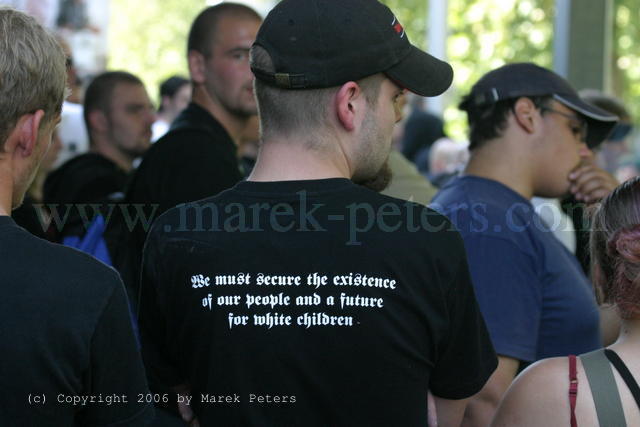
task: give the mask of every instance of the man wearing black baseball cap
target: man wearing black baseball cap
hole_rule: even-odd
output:
[[[521,362],[532,362],[543,358],[583,353],[601,347],[598,310],[591,285],[574,256],[552,234],[553,224],[544,224],[529,201],[533,196],[556,198],[572,193],[580,200],[590,202],[599,200],[617,185],[615,179],[594,164],[592,148],[603,140],[616,124],[617,117],[584,102],[566,80],[551,71],[530,63],[507,64],[488,73],[475,84],[459,106],[469,115],[471,159],[463,175],[448,183],[434,198],[433,207],[447,215],[456,224],[464,239],[475,290],[500,361],[498,368],[480,394],[471,400],[466,415],[472,425],[488,425],[502,395],[516,374]]]
[[[399,119],[397,100],[406,88],[424,95],[436,95],[447,89],[453,76],[449,65],[413,47],[393,13],[375,0],[283,0],[271,11],[260,29],[251,53],[251,66],[256,76],[254,85],[261,122],[261,147],[257,162],[248,180],[217,196],[170,210],[157,221],[146,244],[142,280],[141,326],[146,332],[149,367],[157,377],[188,385],[193,396],[237,395],[237,400],[224,404],[194,402],[192,408],[203,425],[223,425],[414,426],[427,424],[427,391],[432,391],[440,425],[459,425],[467,399],[480,390],[498,364],[473,293],[461,238],[444,216],[417,204],[383,196],[352,181],[382,187],[381,172],[388,157],[394,123]]]

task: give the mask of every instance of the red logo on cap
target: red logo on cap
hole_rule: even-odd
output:
[[[399,34],[401,38],[405,35],[403,26],[399,23],[395,17],[394,18],[391,24],[397,34]]]

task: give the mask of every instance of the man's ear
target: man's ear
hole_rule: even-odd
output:
[[[41,123],[45,114],[43,110],[39,109],[32,113],[25,114],[19,118],[16,128],[17,134],[17,138],[14,138],[12,144],[4,148],[7,150],[11,150],[23,157],[29,157],[32,153],[36,146],[38,139]]]
[[[90,128],[103,133],[108,131],[109,125],[106,115],[102,111],[98,110],[92,110],[88,115],[89,122]]]
[[[535,117],[539,114],[535,105],[532,100],[528,98],[522,97],[517,100],[513,108],[513,113],[516,123],[526,132],[530,134],[534,132],[535,128]]]
[[[346,131],[352,131],[356,128],[358,108],[359,107],[363,98],[361,89],[357,83],[351,81],[342,85],[336,94],[334,98],[337,115],[339,121]]]
[[[193,83],[197,84],[201,84],[205,82],[205,65],[206,59],[203,54],[195,50],[188,51],[188,64],[189,70]]]

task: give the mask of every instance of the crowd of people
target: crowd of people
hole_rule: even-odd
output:
[[[194,19],[186,41],[189,79],[174,75],[160,86],[161,103],[157,113],[140,78],[126,71],[107,71],[93,78],[83,93],[82,114],[86,129],[69,140],[88,140],[88,150],[55,163],[62,146],[57,127],[62,120],[73,72],[70,50],[26,13],[0,7],[0,250],[2,262],[0,421],[2,425],[94,425],[417,426],[640,425],[640,365],[636,344],[640,331],[640,177],[616,177],[611,158],[631,129],[631,117],[621,102],[597,92],[579,92],[557,73],[532,63],[507,64],[482,76],[458,105],[469,121],[468,150],[446,137],[441,119],[417,108],[405,119],[408,92],[418,97],[438,96],[451,86],[454,71],[449,64],[413,46],[391,9],[375,0],[343,0],[339,7],[323,0],[281,0],[264,19],[249,6],[226,2],[205,8]],[[531,202],[534,197],[558,199],[575,225],[574,251],[561,242]]]

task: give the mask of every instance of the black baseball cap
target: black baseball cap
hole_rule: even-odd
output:
[[[257,78],[267,84],[286,89],[301,89],[334,87],[378,73],[383,72],[398,85],[422,96],[436,96],[445,91],[452,83],[453,73],[450,65],[422,51],[411,44],[402,26],[388,7],[375,0],[282,0],[268,15],[261,26],[254,44],[266,49],[273,62],[276,72],[258,69],[252,64],[251,68]]]
[[[591,149],[606,139],[618,121],[618,117],[584,101],[565,79],[551,71],[532,63],[514,63],[505,65],[486,74],[472,87],[470,94],[465,97],[459,106],[461,110],[467,111],[491,105],[497,101],[530,96],[551,96],[557,101],[580,114],[587,122],[586,143]]]

